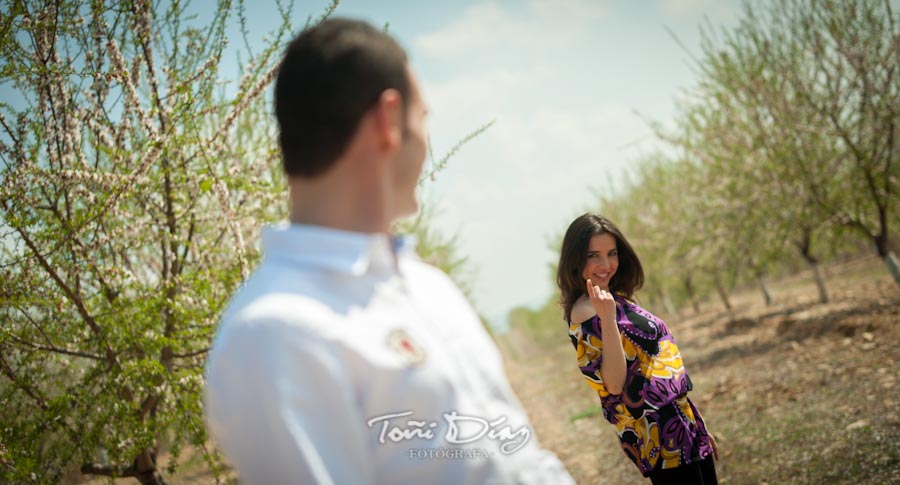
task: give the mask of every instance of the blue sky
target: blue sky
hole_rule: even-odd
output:
[[[447,235],[456,234],[460,253],[468,257],[474,306],[496,326],[503,327],[508,310],[518,305],[537,307],[556,293],[550,268],[558,256],[548,248],[553,236],[561,233],[575,216],[595,206],[596,195],[619,187],[636,159],[660,146],[644,119],[670,124],[680,92],[696,81],[687,52],[672,39],[668,29],[694,54],[699,51],[699,28],[706,18],[714,26],[734,26],[741,12],[740,0],[447,0],[438,2],[389,0],[342,0],[335,14],[365,19],[379,26],[389,23],[389,30],[407,49],[431,110],[429,125],[434,155],[439,158],[464,136],[493,119],[496,124],[463,148],[422,194],[424,203],[437,208],[436,226]],[[279,21],[275,0],[247,1],[248,38],[255,51],[261,50],[265,34],[275,29]],[[328,4],[328,0],[304,0],[294,3],[294,26],[300,28],[309,16],[318,17]],[[191,9],[205,16],[214,0],[196,0]],[[240,75],[227,58],[221,73]],[[231,46],[244,45],[235,27]],[[4,101],[15,101],[7,89],[0,89]]]
[[[660,147],[645,119],[671,123],[680,91],[691,86],[696,78],[687,53],[672,37],[668,29],[694,54],[699,50],[699,27],[706,19],[714,26],[734,26],[742,11],[739,0],[650,0],[638,2],[591,0],[486,0],[427,2],[391,0],[343,0],[335,14],[365,19],[379,26],[389,23],[389,30],[408,51],[431,109],[429,124],[434,155],[438,158],[467,134],[491,120],[497,121],[490,129],[464,147],[423,193],[424,203],[437,207],[436,226],[446,234],[457,234],[460,253],[469,257],[473,304],[496,326],[504,326],[507,312],[515,306],[537,307],[555,294],[551,266],[558,257],[548,246],[575,216],[595,206],[596,195],[619,187],[629,168],[640,156]],[[252,43],[262,38],[278,21],[274,2],[254,2],[247,12]],[[302,26],[307,16],[317,17],[329,2],[318,0],[295,3],[295,25]]]

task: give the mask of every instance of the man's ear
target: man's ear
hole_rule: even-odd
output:
[[[374,122],[378,142],[380,147],[388,151],[392,151],[399,147],[402,140],[403,128],[403,107],[402,96],[398,90],[394,89],[386,89],[381,95],[376,105],[373,110]]]

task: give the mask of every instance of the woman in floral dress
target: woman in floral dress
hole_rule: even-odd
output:
[[[584,214],[571,223],[564,237],[557,276],[565,319],[569,326],[568,332],[577,354],[578,365],[587,382],[599,395],[605,419],[613,424],[624,452],[653,484],[717,484],[713,455],[717,457],[717,446],[698,410],[687,396],[692,386],[673,336],[663,321],[635,303],[634,294],[643,285],[644,277],[640,261],[629,243],[613,223],[602,216]]]

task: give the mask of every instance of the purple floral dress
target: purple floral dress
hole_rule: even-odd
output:
[[[597,392],[601,400],[604,417],[615,426],[620,443],[627,456],[636,464],[643,476],[660,469],[673,468],[702,460],[712,453],[709,437],[699,411],[687,397],[687,393],[692,387],[673,336],[663,321],[637,305],[617,295],[617,322],[625,353],[627,370],[623,393],[614,396],[608,392],[601,378],[602,342],[600,319],[596,315],[584,322],[570,323],[569,334],[577,353],[578,364],[589,385]]]

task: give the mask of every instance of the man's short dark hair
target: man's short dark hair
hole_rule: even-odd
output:
[[[327,170],[337,158],[342,155],[364,114],[375,105],[384,91],[391,88],[399,91],[403,100],[404,113],[408,105],[410,82],[407,71],[407,56],[401,46],[387,34],[362,21],[332,17],[302,32],[288,46],[275,83],[275,110],[279,128],[284,170],[288,175],[314,177]]]

